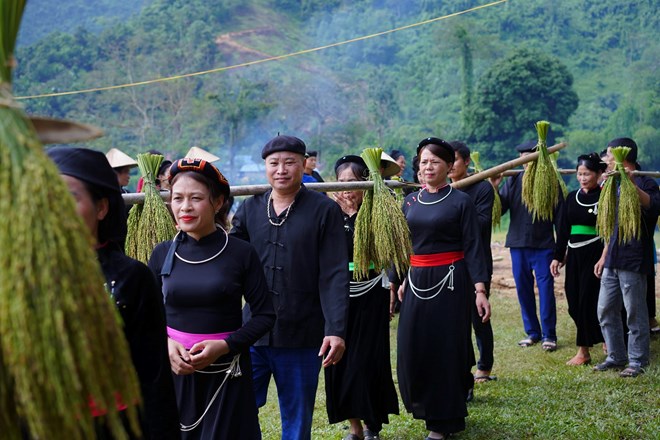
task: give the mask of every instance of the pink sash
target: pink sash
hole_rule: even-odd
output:
[[[234,332],[229,332],[210,334],[202,334],[190,333],[179,331],[168,326],[167,331],[168,337],[180,343],[188,350],[195,344],[202,341],[207,340],[224,340]]]

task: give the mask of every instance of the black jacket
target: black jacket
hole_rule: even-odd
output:
[[[98,257],[106,282],[106,287],[122,317],[124,334],[128,342],[132,360],[139,379],[144,404],[140,415],[143,434],[145,439],[180,439],[179,419],[169,361],[166,330],[162,295],[157,287],[154,276],[147,266],[126,256],[117,245],[111,243],[97,250]]]
[[[510,223],[505,243],[505,247],[516,248],[554,249],[555,243],[554,229],[558,228],[560,215],[563,203],[563,196],[560,190],[558,203],[554,211],[553,221],[533,221],[532,215],[522,201],[522,186],[523,172],[508,178],[499,192],[502,205],[502,214],[510,212]]]
[[[233,219],[232,235],[248,241],[255,247],[263,265],[269,290],[278,316],[273,330],[254,345],[269,345],[275,347],[308,348],[321,346],[323,336],[337,336],[345,338],[349,296],[349,270],[342,212],[338,205],[328,197],[307,189],[303,185],[297,195],[287,218],[281,226],[272,226],[267,215],[267,204],[270,192],[248,198],[239,208]],[[275,222],[281,222],[285,217],[284,212]],[[247,307],[243,315],[249,317]],[[275,215],[271,206],[271,216]]]

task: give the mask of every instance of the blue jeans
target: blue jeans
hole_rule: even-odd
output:
[[[321,359],[318,355],[319,348],[279,348],[264,346],[257,346],[250,349],[252,362],[253,378],[257,407],[261,407],[265,405],[271,376],[273,376],[277,389],[281,418],[283,440],[310,440],[314,406],[321,364]]]
[[[607,361],[619,365],[623,365],[627,362],[632,367],[643,367],[649,363],[650,348],[649,321],[646,301],[647,275],[623,270],[605,268],[602,273],[598,305],[598,316],[604,338],[607,345]],[[625,346],[621,311],[625,305],[626,321],[629,330],[627,351]]]
[[[547,340],[556,341],[556,305],[554,293],[554,280],[549,269],[553,254],[553,250],[549,249],[519,248],[511,248],[512,270],[517,292],[525,332],[532,340]],[[536,303],[534,289],[534,275],[538,286],[541,324],[536,313]]]

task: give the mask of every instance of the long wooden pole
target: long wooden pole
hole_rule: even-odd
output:
[[[539,153],[534,152],[477,173],[452,184],[455,188],[465,187],[477,182],[500,174],[507,175],[513,175],[523,171],[511,169],[537,159]],[[369,181],[359,182],[326,182],[306,183],[305,186],[311,190],[327,192],[346,191],[369,189],[373,187],[373,182]],[[246,196],[264,193],[271,188],[267,183],[259,185],[246,185],[232,186],[230,192],[231,196]],[[125,203],[129,205],[144,203],[144,193],[128,193],[123,195]],[[385,180],[385,184],[391,188],[421,187],[421,185],[411,182],[404,182],[392,180]],[[633,171],[633,175],[642,175],[656,178],[660,178],[660,172],[642,171]],[[567,143],[561,143],[548,148],[549,153],[555,152],[566,147]],[[169,200],[169,191],[161,191],[161,197],[165,200]],[[576,171],[560,169],[561,174],[572,174]]]
[[[660,171],[640,171],[634,170],[631,174],[635,176],[645,176],[653,178],[660,178]],[[508,170],[503,173],[504,176],[510,176],[518,174],[524,170],[519,169],[514,170]],[[568,175],[577,173],[575,169],[558,169],[560,174]]]
[[[452,187],[459,189],[469,186],[485,179],[499,175],[508,170],[532,161],[537,159],[539,152],[533,152],[477,173],[456,182],[452,183]],[[566,143],[562,142],[548,148],[548,152],[551,153],[558,151],[566,147]]]
[[[373,181],[361,181],[357,182],[319,182],[305,183],[305,187],[312,190],[325,192],[348,191],[367,189],[373,188]],[[246,196],[260,194],[264,193],[272,187],[266,183],[260,185],[248,185],[232,186],[229,193],[233,196]],[[127,193],[123,194],[124,202],[129,205],[136,204],[142,204],[144,201],[144,193]],[[390,180],[385,180],[385,185],[391,188],[421,187],[421,185],[410,182],[405,182]],[[160,194],[164,200],[169,200],[169,191],[161,191]]]

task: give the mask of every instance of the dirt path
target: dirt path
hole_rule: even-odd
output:
[[[511,259],[509,249],[499,242],[494,242],[491,246],[494,261],[493,268],[492,288],[498,290],[498,294],[501,294],[505,296],[516,297],[515,284],[512,273],[511,266]],[[555,297],[562,298],[565,296],[563,268],[561,274],[555,281]],[[656,276],[655,280],[656,292],[656,299],[660,294],[660,277]]]

